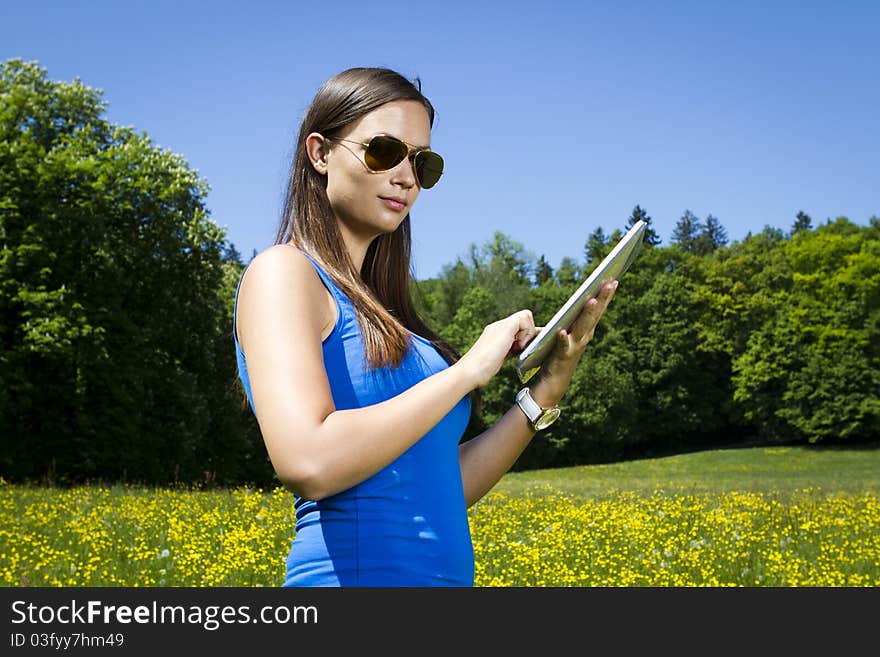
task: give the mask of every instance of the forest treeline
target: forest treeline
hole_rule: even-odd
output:
[[[0,475],[6,480],[69,484],[87,481],[180,482],[269,485],[276,481],[253,414],[242,402],[231,333],[234,291],[246,263],[206,208],[207,185],[181,156],[158,148],[147,135],[108,122],[101,93],[79,82],[52,82],[38,63],[10,60],[0,65]],[[730,243],[720,219],[684,212],[664,246],[645,208],[636,205],[630,216],[583,236],[583,249],[553,266],[501,231],[445,267],[437,277],[413,282],[412,293],[422,317],[460,352],[466,351],[486,324],[522,308],[531,308],[539,326],[549,319],[629,226],[640,218],[650,225],[645,245],[622,283],[575,375],[560,420],[536,439],[513,467],[520,469],[593,463],[704,448],[765,442],[847,444],[880,438],[880,219],[872,217],[862,226],[843,216],[817,225],[802,211],[783,229],[768,226],[761,232]],[[465,439],[487,428],[508,409],[519,383],[510,361],[480,392]]]
[[[516,467],[550,467],[645,456],[708,447],[760,442],[843,444],[880,437],[880,217],[861,227],[843,216],[814,228],[810,216],[800,211],[788,231],[772,227],[729,244],[721,222],[710,216],[702,221],[687,210],[677,223],[670,246],[662,246],[654,233],[624,277],[580,364],[563,402],[564,412],[545,437],[535,440]],[[631,216],[608,234],[600,227],[586,238],[581,258],[565,258],[555,270],[542,258],[530,257],[520,244],[498,231],[491,241],[445,268],[441,276],[417,283],[416,299],[428,322],[461,351],[477,340],[484,324],[522,308],[531,308],[538,326],[545,324],[625,232],[638,219],[651,221],[645,210],[637,205]],[[483,401],[468,430],[472,435],[486,428],[510,408],[509,392],[519,386],[512,361],[481,392]]]

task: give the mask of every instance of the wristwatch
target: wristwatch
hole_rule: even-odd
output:
[[[558,404],[546,409],[540,407],[531,396],[529,388],[526,387],[519,391],[516,397],[516,403],[523,412],[528,420],[531,427],[534,431],[539,431],[548,427],[560,416],[561,412]]]

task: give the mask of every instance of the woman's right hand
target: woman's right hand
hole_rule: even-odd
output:
[[[506,359],[520,353],[531,340],[536,336],[540,329],[535,327],[532,311],[524,309],[486,326],[477,340],[455,365],[465,372],[474,388],[485,385],[500,369]]]

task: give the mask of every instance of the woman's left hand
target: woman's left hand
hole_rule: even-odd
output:
[[[540,406],[546,408],[559,403],[568,387],[577,365],[586,347],[592,339],[599,321],[613,297],[618,284],[617,279],[605,283],[596,296],[588,301],[568,331],[560,330],[557,337],[557,345],[542,365],[540,373],[534,385],[530,386],[531,395]]]

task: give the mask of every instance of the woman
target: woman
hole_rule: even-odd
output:
[[[242,274],[235,300],[235,343],[241,380],[278,478],[295,496],[296,532],[287,560],[286,586],[473,586],[474,562],[466,509],[488,492],[521,454],[542,422],[551,421],[579,360],[617,285],[613,281],[588,305],[569,332],[560,332],[558,345],[528,392],[522,390],[508,412],[493,426],[466,443],[459,444],[471,413],[469,394],[492,379],[506,359],[519,353],[538,331],[528,309],[487,325],[474,345],[461,358],[418,318],[410,298],[410,212],[422,188],[432,187],[442,175],[442,159],[429,149],[434,107],[409,80],[389,69],[355,68],[332,77],[319,89],[301,125],[284,213],[275,244],[255,257]]]

